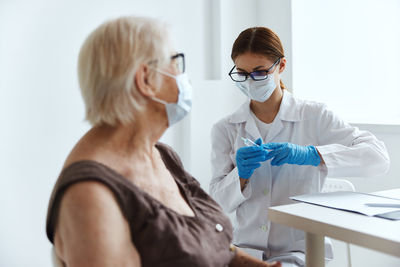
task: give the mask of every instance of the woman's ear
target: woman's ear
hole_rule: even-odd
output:
[[[279,74],[280,74],[285,70],[287,62],[285,57],[281,58],[279,65]]]
[[[156,88],[150,84],[150,78],[149,80],[150,74],[150,69],[147,65],[143,64],[141,64],[138,68],[134,77],[134,81],[138,91],[143,95],[150,98],[155,97],[155,93]]]

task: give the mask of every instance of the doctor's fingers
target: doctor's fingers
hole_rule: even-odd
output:
[[[284,156],[288,154],[288,153],[284,147],[274,150],[267,151],[266,158],[266,160],[268,160],[275,157],[279,155]]]
[[[254,143],[258,145],[259,146],[263,145],[262,144],[262,139],[260,138],[258,138]]]
[[[263,147],[259,146],[244,146],[246,147],[242,147],[237,150],[237,152],[244,153],[255,153],[263,150]]]
[[[249,170],[253,170],[258,168],[262,165],[259,163],[253,163],[251,164],[245,164],[247,165],[242,164],[242,167],[245,168]]]
[[[254,157],[246,159],[244,159],[241,161],[242,165],[250,165],[252,164],[261,162],[266,161],[266,160],[265,156],[261,156],[257,157]]]
[[[272,143],[267,143],[262,145],[263,148],[268,150],[272,150],[281,148],[281,147],[285,146],[285,143],[281,143],[277,142],[278,143],[270,142]]]
[[[286,163],[288,163],[288,160],[287,155],[283,154],[280,154],[278,155],[271,160],[271,165],[274,166],[280,166]]]
[[[240,157],[242,159],[247,159],[262,156],[266,156],[267,152],[268,151],[262,150],[252,152],[240,151],[238,149],[237,156]]]

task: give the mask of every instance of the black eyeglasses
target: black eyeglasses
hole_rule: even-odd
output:
[[[235,64],[229,73],[229,75],[233,81],[238,82],[242,82],[246,81],[249,76],[255,81],[259,81],[267,79],[270,71],[279,63],[281,58],[277,58],[279,59],[270,67],[266,70],[257,70],[250,73],[244,72],[233,72],[234,68],[235,70],[236,65]]]
[[[185,58],[183,53],[178,53],[172,56],[171,57],[171,61],[175,61],[174,62],[177,68],[180,73],[184,73],[185,71]]]
[[[185,71],[185,58],[183,53],[178,53],[172,56],[171,57],[171,62],[173,62],[176,68],[180,73],[184,73]],[[152,64],[157,62],[157,60],[151,60],[153,61],[149,61],[148,64]]]

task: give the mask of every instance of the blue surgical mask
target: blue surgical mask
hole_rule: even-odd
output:
[[[175,79],[178,87],[179,92],[178,97],[178,101],[175,103],[169,103],[163,100],[153,97],[152,99],[156,101],[165,105],[166,110],[168,119],[168,123],[169,127],[181,120],[190,112],[192,105],[192,86],[186,73],[183,73],[176,76],[168,73],[161,70],[155,69],[158,72],[167,76],[171,77]]]
[[[268,78],[264,80],[259,81],[255,81],[249,77],[246,81],[242,82],[236,82],[236,86],[248,97],[253,100],[260,102],[264,102],[268,99],[270,98],[276,87],[276,84],[274,80],[274,76],[273,73],[269,75],[268,74]]]

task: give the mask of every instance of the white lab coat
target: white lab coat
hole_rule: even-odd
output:
[[[298,262],[301,267],[303,259],[298,259],[296,251],[305,252],[305,239],[304,232],[281,225],[270,222],[268,218],[268,207],[293,203],[288,197],[308,193],[316,193],[320,191],[326,177],[361,177],[382,175],[389,169],[390,161],[385,145],[369,132],[360,130],[342,121],[323,104],[297,99],[285,89],[283,99],[278,113],[266,137],[262,142],[288,142],[300,145],[314,145],[321,154],[325,164],[317,167],[293,165],[271,166],[270,160],[265,162],[253,173],[248,184],[241,193],[235,157],[237,149],[244,146],[241,136],[253,140],[261,137],[253,117],[250,113],[250,101],[246,102],[234,113],[224,118],[214,125],[212,131],[212,179],[210,185],[210,194],[222,207],[226,213],[234,213],[234,244],[241,247],[254,249],[248,252],[261,259],[267,259],[282,255],[288,255]],[[325,257],[330,260],[333,256],[331,244],[326,239],[325,250]]]

